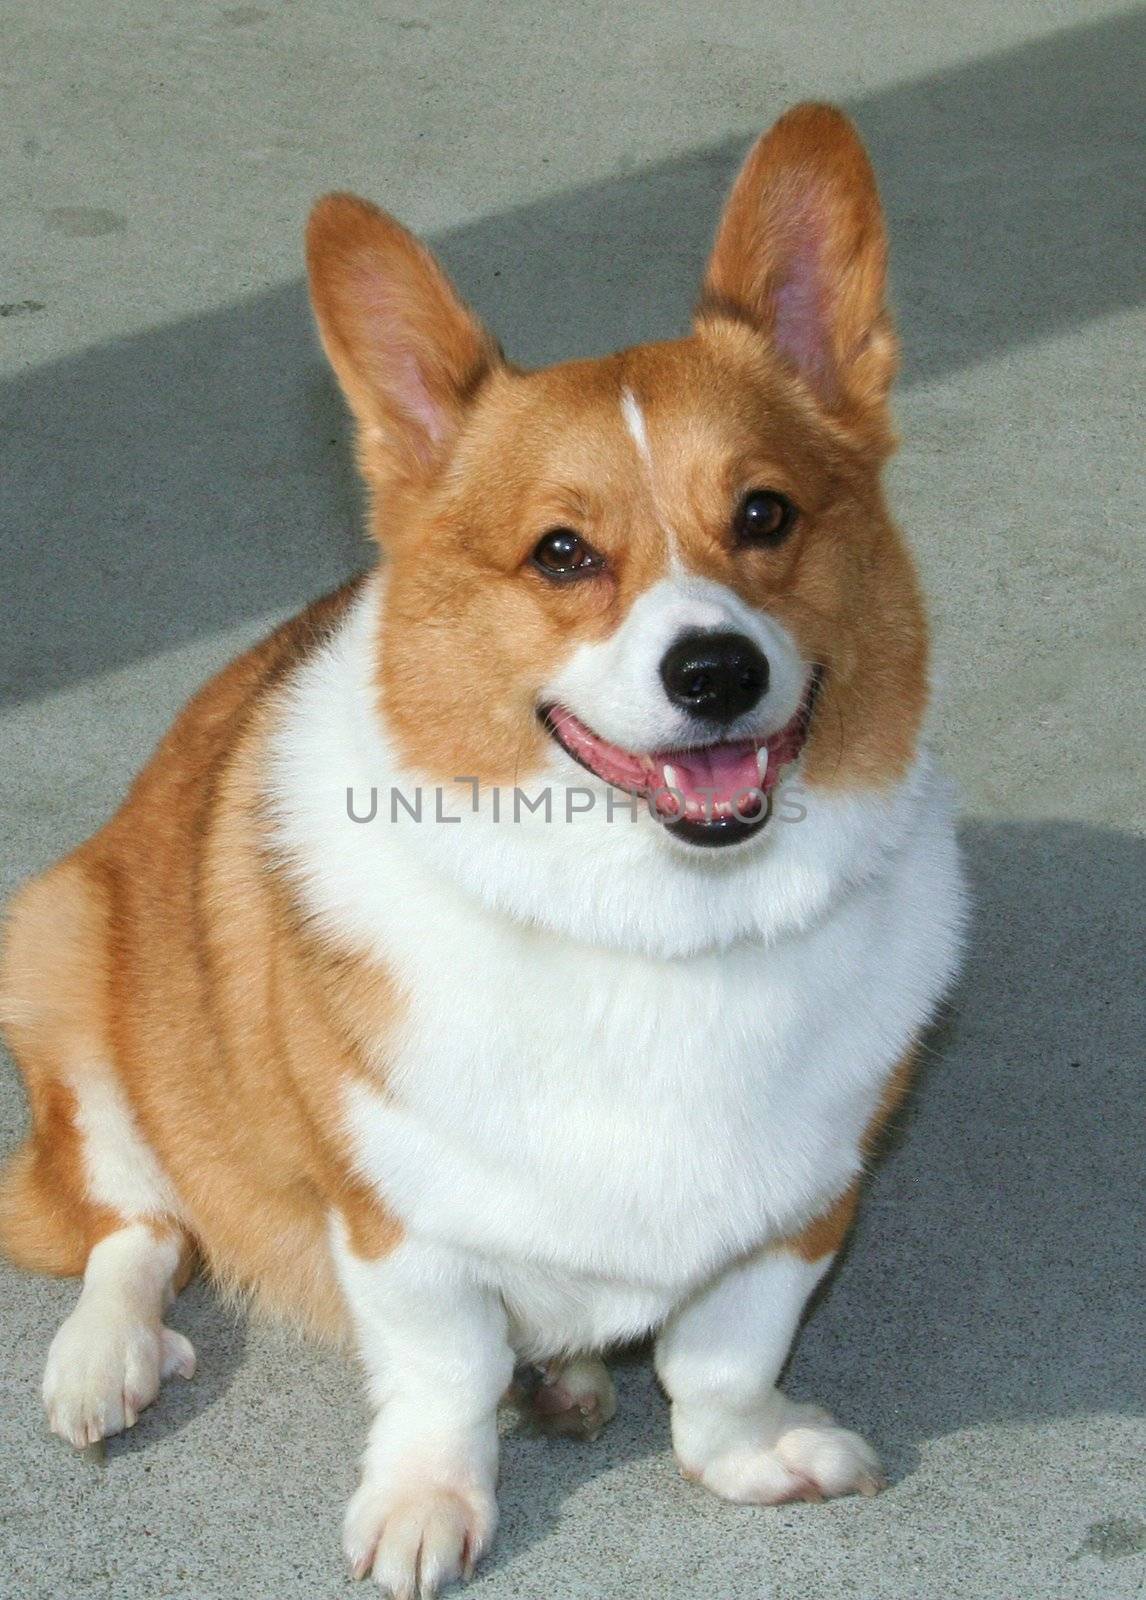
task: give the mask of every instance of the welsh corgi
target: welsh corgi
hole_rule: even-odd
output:
[[[375,1411],[343,1538],[351,1568],[396,1597],[428,1596],[472,1570],[495,1534],[498,1406],[518,1366],[535,1369],[537,1414],[556,1431],[597,1432],[616,1405],[603,1351],[652,1334],[681,1472],[728,1500],[766,1504],[877,1490],[878,1458],[859,1436],[775,1388],[799,1319],[852,1223],[866,1152],[907,1085],[916,1044],[957,968],[964,900],[949,794],[920,744],[928,693],[928,629],[915,569],[881,493],[897,347],[885,301],[886,237],[873,174],[857,133],[839,110],[809,103],[790,111],[753,147],[727,201],[689,336],[528,373],[507,362],[426,249],[382,210],[345,193],[321,199],[308,222],[308,268],[317,328],[351,410],[381,563],[235,660],[191,700],[108,825],[16,896],[6,927],[2,1014],[31,1099],[32,1131],[3,1177],[0,1238],[15,1263],[83,1279],[78,1303],[50,1344],[43,1393],[51,1428],[78,1447],[131,1427],[169,1375],[192,1376],[195,1352],[164,1316],[195,1264],[323,1337],[353,1340]]]

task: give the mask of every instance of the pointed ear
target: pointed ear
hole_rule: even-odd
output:
[[[778,354],[802,377],[825,408],[845,415],[882,410],[897,366],[897,344],[885,302],[887,245],[881,207],[870,162],[853,124],[833,106],[808,103],[790,110],[751,150],[729,196],[708,268],[698,314],[732,315],[762,330]]]
[[[426,481],[447,456],[475,390],[500,358],[496,345],[465,306],[429,251],[394,219],[370,203],[349,194],[331,194],[316,203],[307,225],[307,261],[311,298],[323,345],[359,427],[360,462],[371,487]]]

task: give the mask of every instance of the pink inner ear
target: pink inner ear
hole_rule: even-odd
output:
[[[430,458],[444,437],[449,423],[440,404],[435,400],[413,348],[418,311],[404,288],[381,276],[372,262],[367,262],[360,279],[361,304],[377,386],[407,421],[414,425],[410,442],[419,456]]]
[[[786,259],[784,275],[773,292],[773,340],[778,351],[795,366],[813,387],[823,394],[835,385],[826,315],[820,280],[820,263],[814,240],[805,234]]]
[[[430,445],[434,448],[441,443],[446,431],[446,420],[440,407],[435,403],[425,382],[416,358],[406,350],[399,357],[400,378],[394,383],[395,396],[405,412],[423,431]]]

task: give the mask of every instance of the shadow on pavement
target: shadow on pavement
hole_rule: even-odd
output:
[[[853,1244],[801,1335],[783,1385],[795,1398],[812,1399],[867,1436],[881,1455],[893,1485],[911,1474],[923,1443],[962,1430],[1103,1414],[1139,1415],[1146,1400],[1139,1357],[1142,1200],[1141,1042],[1146,1033],[1146,1002],[1140,974],[1140,930],[1146,922],[1146,841],[1107,830],[1050,820],[1037,823],[971,822],[962,833],[976,902],[965,973],[889,1151],[870,1183]],[[504,1524],[494,1561],[506,1561],[551,1530],[565,1501],[585,1482],[625,1461],[668,1449],[668,1415],[646,1358],[628,1358],[619,1365],[619,1414],[595,1445],[575,1446],[516,1434],[507,1439],[502,1481]],[[663,1492],[676,1494],[670,1470]]]
[[[342,412],[312,337],[303,288],[295,282],[211,314],[190,318],[38,369],[0,391],[6,627],[0,635],[0,692],[25,700],[267,611],[293,607],[337,582],[366,558]],[[906,383],[922,382],[1139,302],[1144,280],[1134,207],[1144,28],[1141,13],[1084,25],[881,93],[850,106],[872,148],[890,214],[896,289],[907,352]],[[738,138],[647,170],[634,171],[472,224],[434,240],[467,295],[498,331],[512,357],[529,365],[676,333],[684,328],[723,194],[746,144]]]

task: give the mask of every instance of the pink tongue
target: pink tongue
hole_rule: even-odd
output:
[[[730,744],[683,752],[674,752],[665,758],[675,772],[675,787],[681,791],[688,807],[695,802],[708,806],[730,806],[735,801],[742,807],[746,806],[748,797],[746,793],[760,788],[755,744]]]

